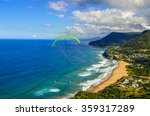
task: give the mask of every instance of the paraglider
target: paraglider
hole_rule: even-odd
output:
[[[80,41],[77,37],[73,36],[61,36],[57,38],[56,38],[52,44],[52,46],[53,48],[55,44],[58,40],[63,39],[73,39],[77,41],[79,44],[80,42]]]
[[[75,48],[73,47],[78,47],[74,45],[79,44],[80,44],[80,40],[76,37],[74,36],[68,35],[66,36],[61,36],[57,38],[53,41],[51,46],[54,47],[59,48],[64,55],[65,57],[65,59],[69,60],[71,57],[71,52],[74,50],[71,50]],[[61,41],[64,40],[66,41]]]

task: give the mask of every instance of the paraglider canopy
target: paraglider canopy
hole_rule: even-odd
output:
[[[65,35],[67,36],[61,36],[57,38],[52,42],[51,46],[56,48],[64,55],[66,60],[68,61],[72,59],[73,57],[72,51],[74,54],[76,49],[76,52],[78,50],[77,45],[78,43],[79,45],[80,41],[77,37],[69,35]],[[61,41],[64,40],[66,41]]]
[[[77,37],[68,35],[69,36],[61,36],[55,39],[53,43],[52,42],[52,46],[53,48],[55,44],[58,40],[63,39],[73,39],[77,41],[79,44],[80,42],[80,41]]]

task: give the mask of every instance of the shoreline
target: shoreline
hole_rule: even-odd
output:
[[[126,65],[129,65],[129,63],[122,61],[118,61],[118,67],[117,67],[113,70],[111,74],[108,78],[109,79],[107,79],[104,81],[98,84],[93,87],[92,87],[87,91],[93,92],[91,93],[96,93],[103,90],[103,89],[112,84],[116,82],[124,76],[128,76],[126,69]]]

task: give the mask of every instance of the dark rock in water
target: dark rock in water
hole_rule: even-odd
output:
[[[105,51],[102,55],[105,57],[103,58],[108,58],[108,55]]]

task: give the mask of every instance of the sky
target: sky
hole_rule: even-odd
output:
[[[0,38],[4,39],[5,38],[17,38],[21,39],[34,38],[44,38],[42,39],[54,38],[63,35],[72,35],[84,38],[100,37],[105,35],[111,32],[140,32],[147,29],[150,29],[150,0],[0,0]]]

